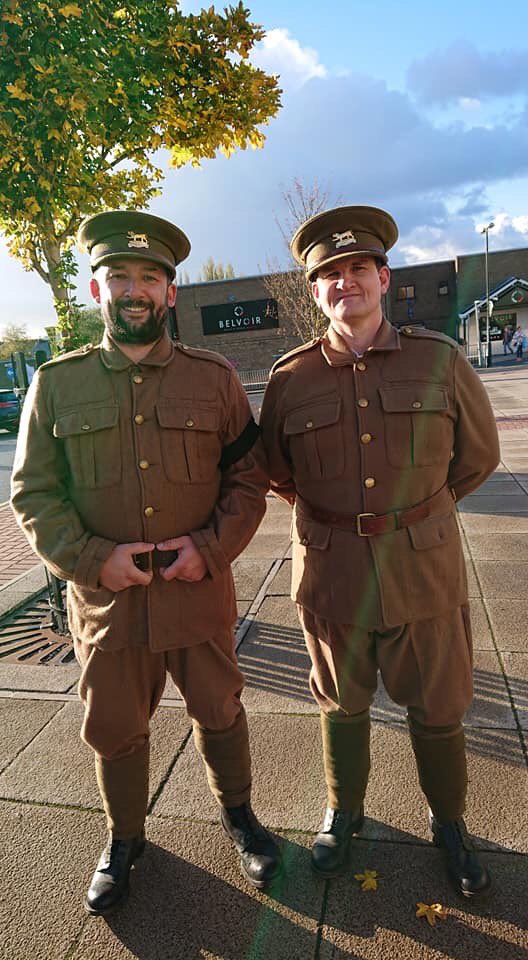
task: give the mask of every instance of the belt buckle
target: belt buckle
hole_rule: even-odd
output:
[[[152,572],[153,568],[153,562],[152,551],[146,551],[139,554],[133,554],[133,561],[137,568],[143,572]]]
[[[361,537],[367,537],[372,535],[362,531],[361,525],[362,518],[372,518],[377,515],[373,513],[361,513],[356,516],[356,530],[357,534]]]

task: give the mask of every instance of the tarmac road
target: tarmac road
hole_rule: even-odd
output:
[[[10,480],[12,467],[16,445],[16,436],[11,434],[4,430],[0,430],[0,504],[8,500],[10,493]]]

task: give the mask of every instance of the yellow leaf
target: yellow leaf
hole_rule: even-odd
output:
[[[79,6],[73,3],[69,3],[59,9],[59,13],[66,18],[71,16],[78,17],[82,17],[82,11]]]
[[[417,906],[416,917],[425,917],[430,926],[435,926],[437,919],[445,920],[447,916],[447,912],[440,903],[434,903],[429,905],[419,901],[416,905]]]
[[[23,21],[19,14],[11,13],[7,13],[2,16],[2,20],[16,25],[23,26]]]
[[[127,15],[127,12],[125,8],[119,8],[119,9],[115,11],[112,15],[114,19],[121,20],[126,19]]]
[[[61,140],[61,136],[60,132],[56,129],[51,129],[48,133],[48,140],[53,138],[59,141]]]
[[[27,92],[24,88],[25,85],[23,81],[17,82],[13,84],[7,84],[6,88],[11,97],[16,98],[22,100],[28,100],[33,99],[31,94]]]
[[[376,870],[371,870],[365,869],[364,873],[356,874],[354,876],[356,880],[361,881],[361,888],[364,890],[376,890],[378,886],[378,874]]]

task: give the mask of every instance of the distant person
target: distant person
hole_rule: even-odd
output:
[[[511,343],[515,353],[517,362],[522,362],[523,358],[523,351],[526,347],[526,336],[523,332],[521,326],[518,326],[513,334]]]
[[[512,348],[511,344],[513,333],[511,326],[506,325],[503,330],[503,351],[504,355],[510,354],[513,355],[514,351]]]

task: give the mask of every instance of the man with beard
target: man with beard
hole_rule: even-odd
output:
[[[172,343],[166,329],[167,312],[176,301],[175,268],[189,254],[190,244],[183,232],[169,222],[141,212],[111,211],[88,218],[80,227],[79,243],[91,255],[91,293],[100,305],[106,329],[101,343],[60,356],[39,368],[26,398],[13,473],[11,505],[33,548],[56,576],[67,580],[69,621],[81,674],[78,691],[85,707],[81,737],[95,752],[96,772],[110,837],[97,866],[84,905],[91,914],[107,914],[127,896],[130,868],[145,846],[144,824],[148,805],[149,721],[161,698],[168,670],[180,691],[193,722],[194,739],[205,765],[210,788],[219,804],[222,825],[239,852],[243,875],[256,887],[262,888],[280,872],[280,854],[274,841],[255,818],[250,805],[251,777],[247,722],[240,698],[243,682],[234,651],[235,596],[230,564],[250,540],[264,513],[267,482],[251,451],[258,432],[243,387],[225,359],[215,353]]]

